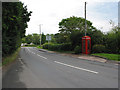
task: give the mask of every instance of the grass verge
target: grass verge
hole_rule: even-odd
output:
[[[17,57],[20,50],[20,48],[18,48],[14,53],[10,55],[3,58],[2,59],[2,64],[0,66],[5,66],[9,64],[14,61],[15,61],[15,60]]]
[[[94,53],[96,54],[92,54],[90,55],[98,56],[109,59],[110,60],[120,61],[120,55],[118,54],[114,54],[102,53]]]

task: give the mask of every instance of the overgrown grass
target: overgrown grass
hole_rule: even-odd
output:
[[[98,56],[106,58],[110,60],[120,61],[120,55],[118,54],[114,54],[102,53],[96,53],[94,54],[90,54],[93,55]]]
[[[15,60],[17,57],[20,50],[20,48],[18,48],[14,53],[8,56],[2,58],[2,64],[0,66],[5,66],[9,64],[14,61],[15,61]]]

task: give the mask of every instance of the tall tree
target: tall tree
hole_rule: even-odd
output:
[[[45,37],[44,33],[42,33],[41,44],[44,44],[46,41],[46,35]]]
[[[24,38],[25,34],[25,30],[27,27],[27,22],[29,22],[30,18],[28,17],[32,15],[30,14],[33,12],[28,12],[27,10],[27,6],[24,6],[23,3],[19,2],[3,2],[2,5],[2,52],[3,50],[2,55],[5,56],[12,53],[21,45],[21,40],[23,36]]]
[[[35,45],[39,45],[40,43],[40,35],[35,33],[33,35],[33,42]]]
[[[25,37],[25,41],[28,45],[29,44],[33,42],[33,36],[30,34]]]
[[[61,39],[63,39],[61,41],[65,43],[71,43],[74,48],[76,45],[80,45],[82,43],[81,40],[84,35],[85,29],[85,19],[80,17],[76,17],[74,16],[66,19],[62,19],[61,23],[60,21],[59,24],[60,31],[59,29],[60,34],[58,35],[62,35]],[[97,30],[93,25],[92,27],[92,22],[91,22],[87,20],[86,23],[87,21],[87,35],[90,35],[88,34],[94,31]],[[64,39],[66,40],[63,40]]]

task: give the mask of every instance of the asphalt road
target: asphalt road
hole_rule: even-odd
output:
[[[82,60],[78,58],[74,58],[70,56],[64,56],[59,54],[40,51],[36,48],[30,47],[23,47],[22,49],[21,47],[20,55],[18,59],[11,67],[6,73],[3,77],[3,88],[118,88],[118,66],[114,64],[97,62],[85,60]]]

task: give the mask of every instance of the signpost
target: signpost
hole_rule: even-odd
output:
[[[51,36],[50,35],[46,35],[46,40],[49,41],[51,40]]]
[[[51,41],[51,36],[50,35],[46,35],[46,39],[48,42],[48,50],[49,48],[49,41]]]

